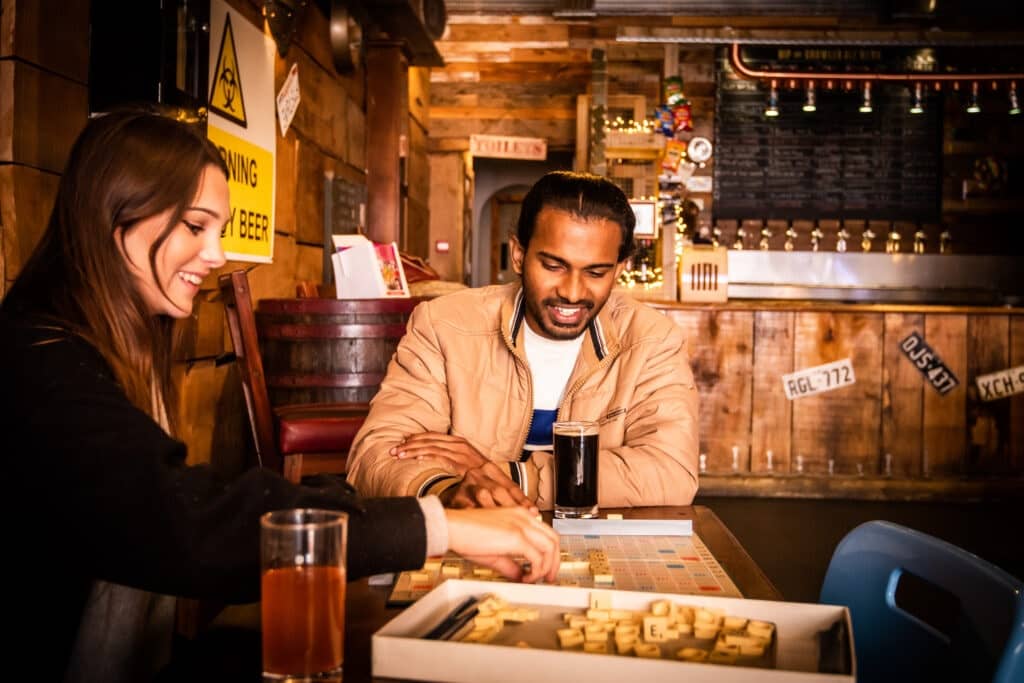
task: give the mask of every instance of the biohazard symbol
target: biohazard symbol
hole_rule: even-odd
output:
[[[227,13],[209,98],[210,107],[219,114],[243,127],[247,127],[244,98],[235,43],[231,23],[231,15]]]

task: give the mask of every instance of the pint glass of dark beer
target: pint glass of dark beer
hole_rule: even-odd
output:
[[[555,495],[553,515],[557,518],[592,518],[598,514],[598,423],[586,421],[554,422],[553,428],[554,448]]]

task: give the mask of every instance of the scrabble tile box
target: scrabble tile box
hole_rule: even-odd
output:
[[[564,611],[583,612],[589,605],[591,588],[523,584],[449,579],[379,629],[372,637],[372,673],[376,677],[459,683],[499,683],[504,682],[559,683],[569,680],[583,680],[589,683],[654,683],[658,681],[761,681],[802,683],[813,681],[855,681],[855,662],[849,674],[818,673],[819,635],[841,621],[845,626],[848,652],[854,653],[849,612],[846,607],[814,604],[611,590],[612,608],[643,611],[655,600],[667,599],[677,603],[725,610],[727,615],[772,622],[776,625],[775,670],[726,664],[691,663],[672,659],[647,659],[631,656],[592,654],[581,651],[426,640],[421,637],[467,597],[494,593],[514,605],[552,606]],[[562,624],[549,624],[552,631]]]

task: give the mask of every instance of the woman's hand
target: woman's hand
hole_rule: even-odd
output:
[[[545,579],[552,582],[556,580],[560,562],[559,536],[550,526],[541,521],[535,508],[531,511],[521,507],[501,507],[481,509],[445,509],[448,525],[449,549],[477,563],[493,568],[507,578],[529,582]],[[528,563],[528,570],[524,573],[524,563]]]

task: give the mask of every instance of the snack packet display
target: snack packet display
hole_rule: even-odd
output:
[[[693,130],[693,126],[691,105],[688,101],[683,103],[675,105],[672,110],[673,114],[674,135]]]
[[[674,137],[675,129],[675,118],[671,107],[664,105],[660,105],[655,108],[656,128],[657,132],[662,134],[669,138]]]
[[[665,79],[663,87],[664,93],[664,102],[670,107],[687,101],[686,100],[683,90],[683,83],[681,77],[677,76],[670,76]]]
[[[666,141],[665,153],[661,163],[661,168],[673,174],[677,173],[681,163],[686,156],[687,143],[675,139]]]

